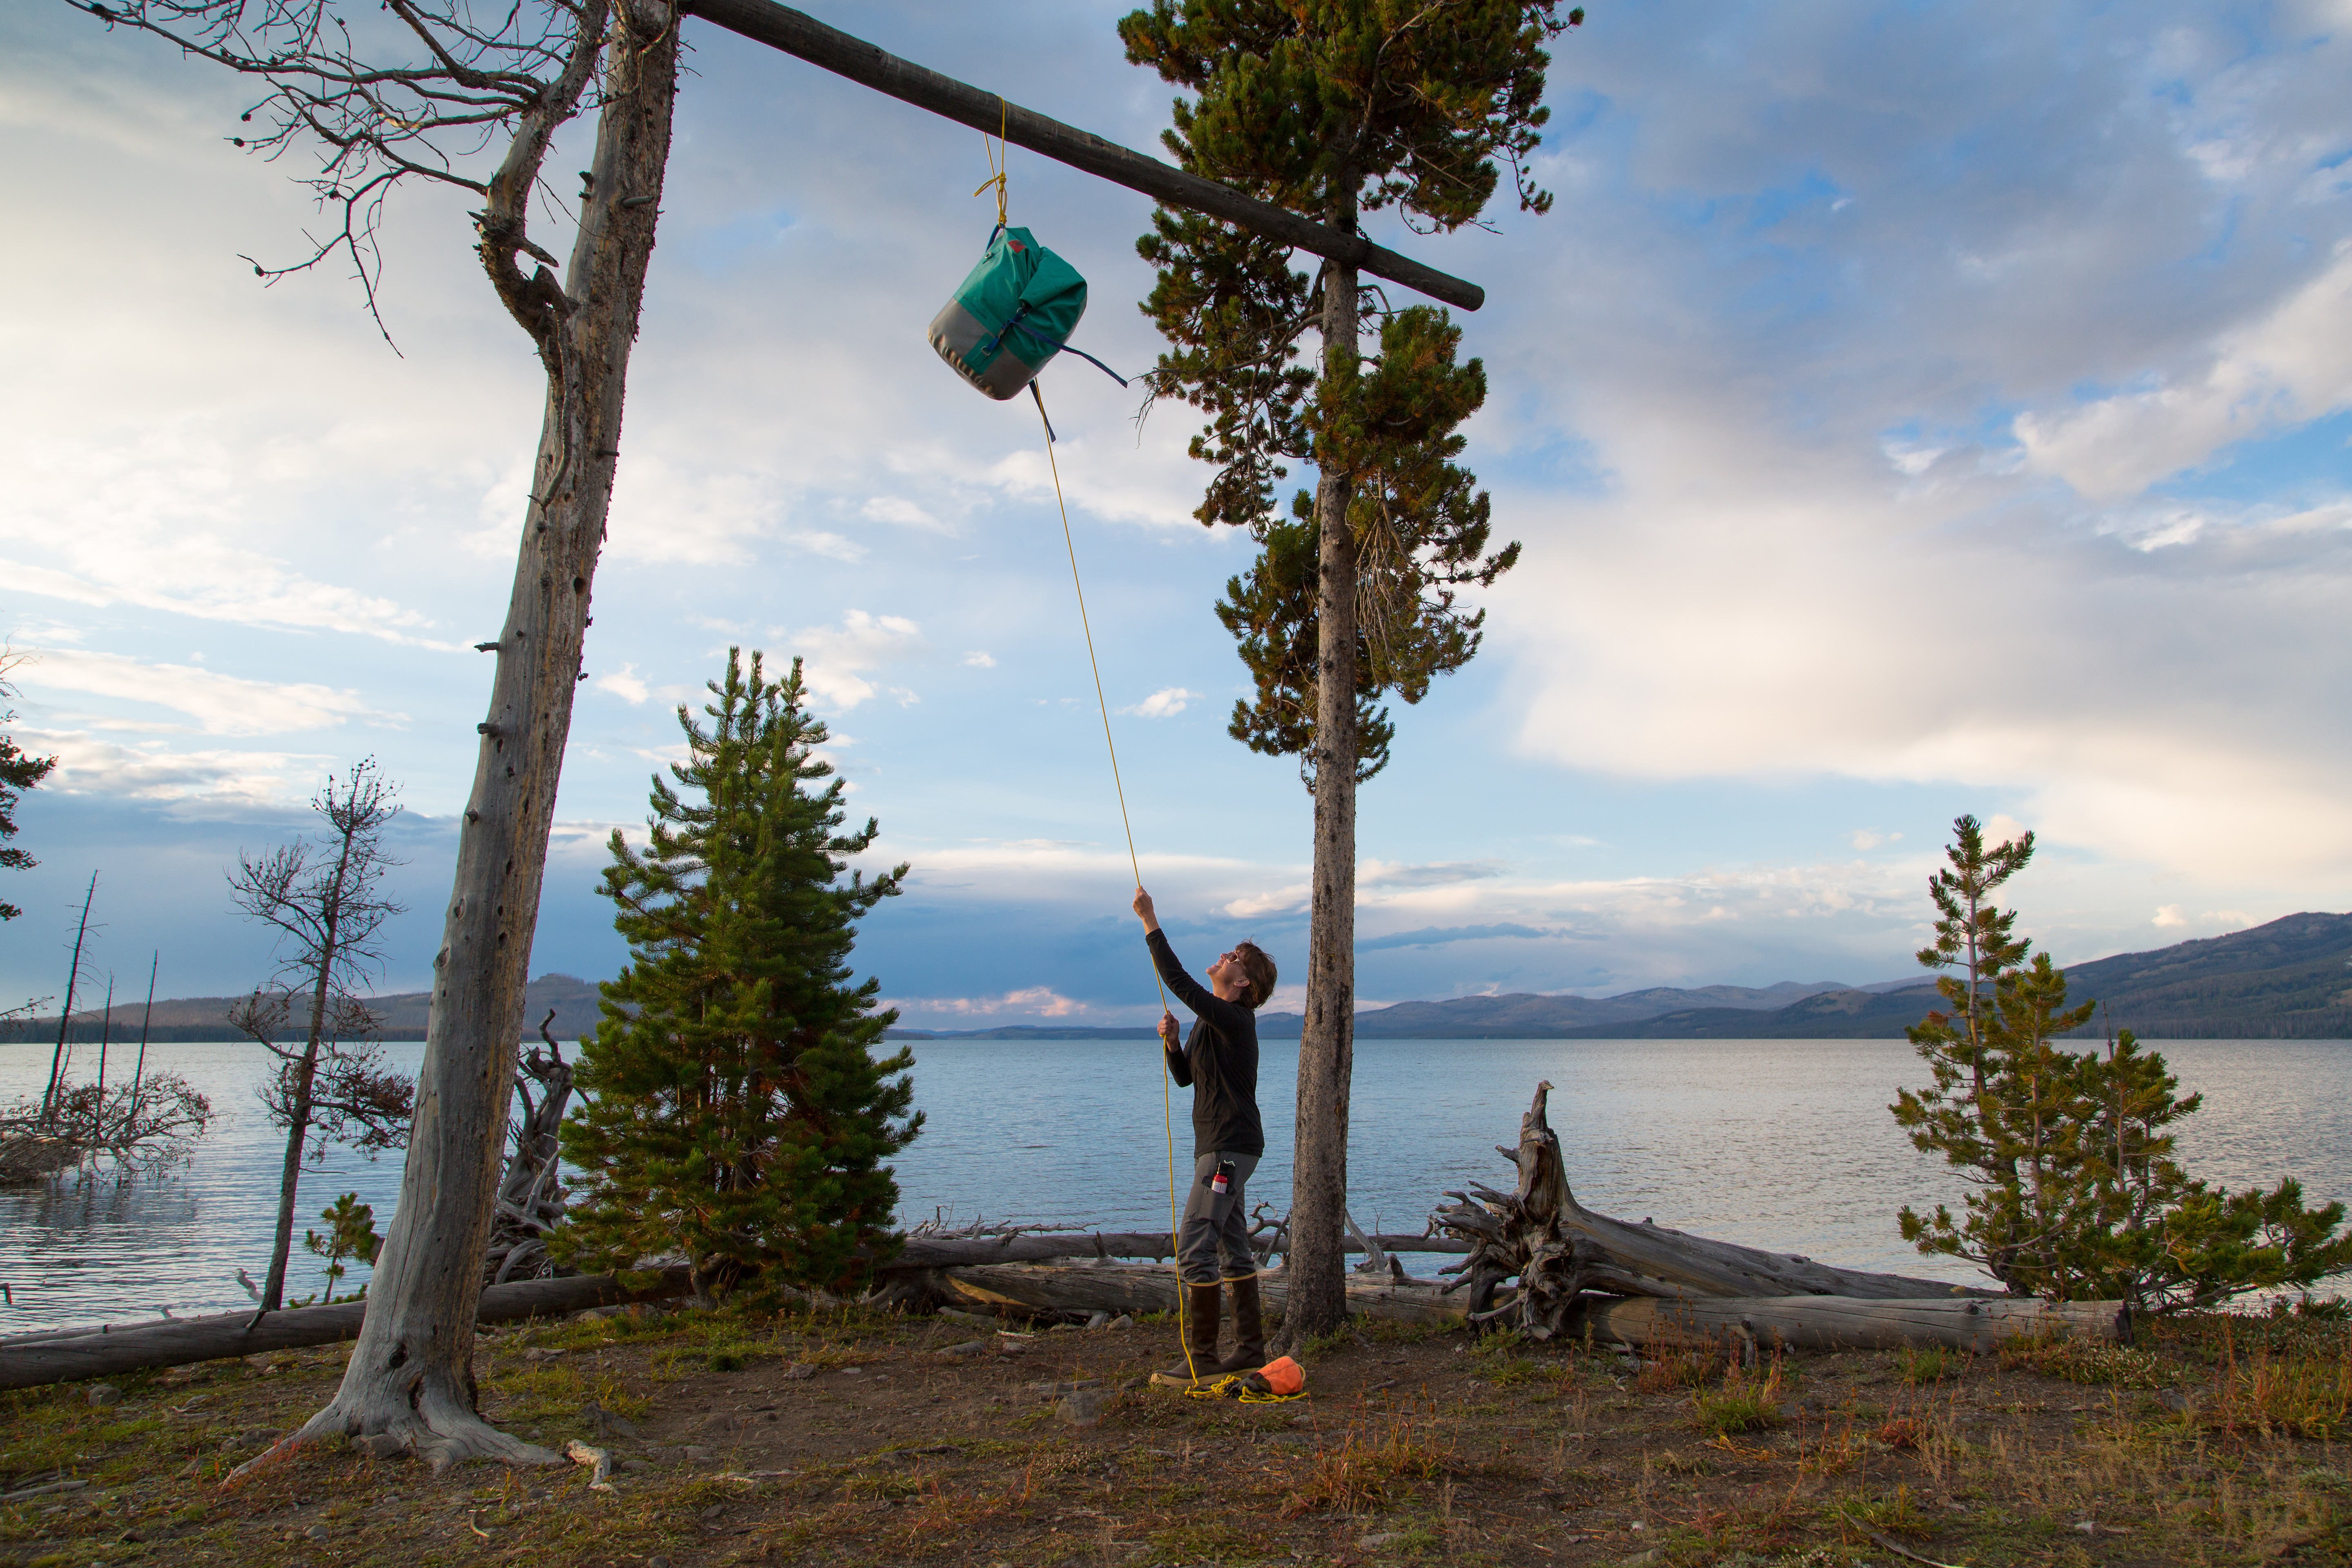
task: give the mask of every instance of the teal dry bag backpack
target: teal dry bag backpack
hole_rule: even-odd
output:
[[[1061,349],[1085,313],[1087,281],[1069,263],[1035,241],[1029,229],[999,226],[992,235],[986,252],[930,324],[928,338],[941,358],[969,382],[994,400],[1015,397]],[[1127,382],[1093,357],[1070,349],[1123,384]]]

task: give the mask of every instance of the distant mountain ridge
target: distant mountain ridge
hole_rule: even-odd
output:
[[[549,1028],[560,1041],[572,1041],[595,1029],[600,1017],[597,984],[567,974],[548,973],[528,983],[525,992],[524,1038],[535,1037],[539,1022],[552,1007],[556,1015]],[[225,1041],[244,1038],[226,1022],[229,1008],[243,995],[157,999],[147,1037],[157,1042]],[[388,1041],[420,1041],[425,1038],[432,994],[429,991],[373,996],[367,1001],[383,1026],[377,1037]],[[0,1042],[55,1041],[59,1019],[52,1016],[0,1027]],[[117,1041],[139,1038],[145,1004],[138,1000],[117,1004],[111,1011],[111,1037]],[[75,1042],[97,1042],[104,1032],[102,1009],[76,1007],[71,1037]],[[290,1023],[296,1029],[307,1027],[306,996],[297,996]]]
[[[2077,1035],[2098,1036],[2110,1026],[2152,1038],[2352,1038],[2352,914],[2304,912],[2242,931],[2070,965],[2066,970],[2071,1001],[2098,1000],[2103,1013]],[[1685,1009],[1656,1015],[1628,1026],[1584,1027],[1569,1038],[1897,1038],[1943,1002],[1925,971],[1914,987],[1898,990],[1844,990],[1816,994],[1764,1016],[1722,1008]]]
[[[2084,1034],[2101,1033],[2109,1023],[2152,1038],[2352,1038],[2352,915],[2305,911],[2239,932],[2078,963],[2066,970],[2073,998],[2100,1000],[2104,1016]],[[1770,986],[1653,987],[1602,998],[1520,993],[1406,1002],[1357,1013],[1354,1031],[1359,1038],[1896,1038],[1941,1003],[1924,970],[1916,979],[1855,987],[1834,982],[1782,983]],[[600,1018],[596,984],[552,973],[531,981],[526,990],[526,1038],[552,1007],[551,1033],[568,1042],[593,1030]],[[225,1021],[234,996],[158,1000],[150,1038],[160,1042],[238,1038]],[[1150,1027],[1017,1025],[962,1031],[893,1028],[891,1037],[908,1039],[1150,1039]],[[419,992],[373,998],[386,1041],[424,1039],[431,994]],[[54,1016],[0,1027],[0,1042],[56,1040],[58,1020]],[[1296,1038],[1302,1024],[1298,1014],[1268,1014],[1258,1021],[1262,1038]],[[137,1039],[143,1004],[134,1001],[113,1008],[112,1037]],[[77,1009],[72,1036],[77,1042],[100,1038],[100,1014]]]
[[[1763,988],[1718,985],[1692,989],[1652,987],[1602,998],[1521,993],[1407,1002],[1357,1013],[1355,1035],[1362,1038],[1563,1038],[1579,1030],[1633,1023],[1679,1010],[1702,1009],[1746,1014],[1776,1010],[1816,994],[1848,991],[1841,982],[1784,983]],[[1269,1014],[1259,1019],[1260,1037],[1286,1038],[1298,1036],[1303,1021],[1298,1014]]]

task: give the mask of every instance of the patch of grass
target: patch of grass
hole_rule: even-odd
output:
[[[1824,1476],[1839,1474],[1852,1468],[1867,1456],[1866,1445],[1849,1421],[1844,1427],[1833,1433],[1825,1428],[1819,1441],[1799,1443],[1799,1469],[1801,1474]]]
[[[1528,1342],[1523,1331],[1516,1328],[1503,1328],[1476,1335],[1469,1348],[1472,1355],[1478,1357],[1513,1356],[1528,1347]]]
[[[1358,1341],[1353,1323],[1344,1320],[1339,1324],[1324,1333],[1307,1336],[1294,1345],[1292,1352],[1295,1356],[1305,1359],[1325,1356],[1345,1349],[1354,1348]]]
[[[1921,1445],[1921,1434],[1918,1423],[1911,1417],[1899,1417],[1884,1422],[1871,1435],[1875,1440],[1893,1448],[1904,1450],[1916,1450]]]
[[[1213,1522],[1182,1525],[1159,1531],[1150,1537],[1154,1562],[1191,1563],[1202,1562],[1258,1562],[1264,1557],[1265,1542],[1261,1535],[1229,1524]]]
[[[1971,1359],[1966,1352],[1947,1346],[1903,1347],[1895,1352],[1896,1373],[1905,1383],[1914,1385],[1933,1384],[1958,1378]]]
[[[1436,1479],[1452,1457],[1452,1444],[1439,1436],[1439,1421],[1433,1415],[1426,1423],[1397,1422],[1378,1436],[1363,1435],[1351,1427],[1338,1447],[1319,1449],[1308,1458],[1306,1474],[1286,1501],[1284,1511],[1289,1517],[1325,1512],[1349,1513],[1383,1510],[1395,1504],[1410,1492],[1414,1482]]]
[[[1830,1511],[1843,1529],[1848,1539],[1859,1543],[1868,1542],[1871,1531],[1893,1536],[1920,1537],[1928,1533],[1928,1525],[1906,1483],[1896,1487],[1893,1492],[1874,1498],[1865,1492],[1839,1500]]]
[[[1524,1352],[1530,1347],[1528,1339],[1514,1328],[1479,1336],[1470,1344],[1471,1375],[1497,1387],[1509,1387],[1548,1379],[1553,1374],[1548,1367]]]
[[[925,1488],[918,1479],[905,1474],[885,1470],[851,1475],[841,1483],[845,1492],[854,1496],[876,1500],[896,1500],[921,1495]]]
[[[2030,1350],[2004,1351],[2000,1359],[2005,1368],[2021,1367],[2045,1376],[2076,1384],[2151,1390],[2166,1387],[2172,1379],[2163,1357],[2151,1351],[2068,1339],[2038,1342]]]
[[[1684,1388],[1697,1388],[1712,1381],[1725,1371],[1725,1361],[1719,1351],[1669,1351],[1654,1360],[1645,1360],[1635,1376],[1633,1385],[1638,1393],[1660,1394]]]
[[[1771,1552],[1785,1548],[1796,1536],[1804,1516],[1794,1489],[1777,1498],[1744,1500],[1693,1521],[1690,1529],[1706,1549],[1697,1559],[1725,1568],[1736,1563],[1765,1564],[1783,1560],[1752,1555],[1748,1548]]]
[[[2200,1415],[2208,1429],[2233,1434],[2284,1435],[2312,1440],[2329,1441],[2352,1433],[2352,1345],[2347,1345],[2336,1355],[2274,1354],[2263,1349],[2242,1360],[2232,1357],[2219,1369],[2212,1392]]]
[[[1361,1337],[1376,1344],[1412,1344],[1422,1343],[1454,1331],[1454,1326],[1446,1323],[1366,1318],[1357,1321]]]
[[[564,1419],[576,1421],[593,1392],[589,1378],[581,1368],[565,1363],[547,1363],[498,1375],[492,1384],[501,1400],[495,1417],[503,1425]]]
[[[1727,1372],[1720,1386],[1712,1390],[1703,1388],[1693,1391],[1694,1421],[1700,1430],[1717,1437],[1769,1429],[1780,1425],[1781,1367],[1776,1361],[1759,1374],[1735,1368]]]

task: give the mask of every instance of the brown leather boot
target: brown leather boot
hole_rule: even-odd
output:
[[[1237,1340],[1234,1352],[1217,1363],[1220,1373],[1246,1373],[1258,1370],[1265,1362],[1265,1341],[1258,1275],[1255,1274],[1230,1279],[1223,1283],[1231,1291]]]
[[[1182,1286],[1183,1337],[1189,1354],[1190,1366],[1181,1363],[1156,1375],[1154,1381],[1183,1384],[1204,1382],[1218,1374],[1217,1345],[1222,1288],[1217,1284],[1197,1285],[1188,1283]]]

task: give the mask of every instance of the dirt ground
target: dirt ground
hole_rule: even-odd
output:
[[[1750,1370],[1366,1323],[1307,1352],[1310,1398],[1288,1404],[1209,1403],[1140,1385],[1176,1352],[1171,1322],[1093,1330],[841,1310],[593,1316],[485,1334],[477,1363],[486,1415],[555,1448],[574,1437],[606,1448],[616,1462],[610,1490],[592,1490],[589,1468],[429,1469],[330,1443],[226,1491],[219,1479],[323,1404],[340,1374],[343,1348],[123,1378],[118,1401],[94,1404],[89,1384],[0,1394],[0,1494],[50,1488],[0,1502],[0,1564],[576,1564],[866,1563],[1173,1565],[1182,1563],[2111,1564],[2352,1563],[2352,1337],[2344,1322],[2294,1316],[2166,1323],[2142,1349],[2023,1348],[2000,1359],[1920,1352],[1795,1355]]]

